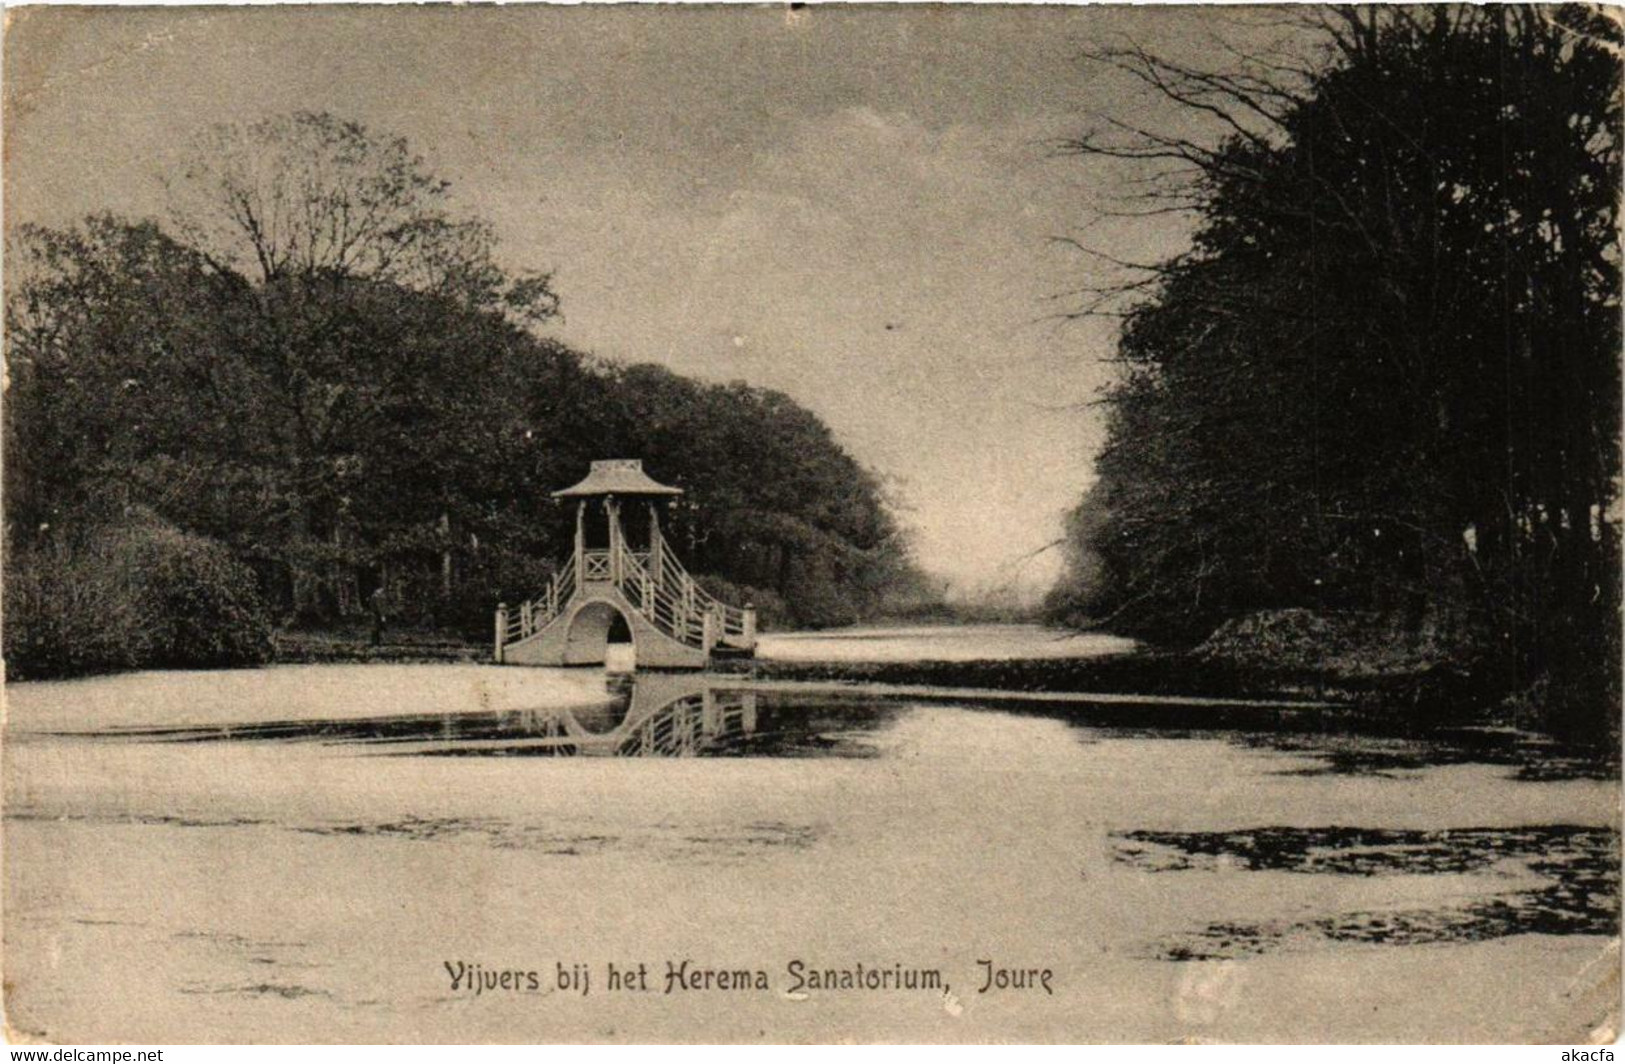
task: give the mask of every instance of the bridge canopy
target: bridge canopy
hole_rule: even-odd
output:
[[[578,498],[611,495],[620,496],[676,496],[682,494],[682,489],[661,484],[645,474],[640,459],[593,460],[588,476],[573,486],[553,493],[554,498]]]

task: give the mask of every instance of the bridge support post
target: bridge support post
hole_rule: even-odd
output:
[[[702,693],[701,718],[701,732],[704,737],[711,738],[717,735],[721,729],[715,690],[708,686]]]
[[[702,648],[708,654],[714,649],[717,639],[716,616],[714,611],[707,609],[702,615]]]
[[[575,554],[576,578],[578,583],[584,581],[585,530],[584,526],[586,503],[583,499],[577,506],[575,541],[574,548]]]
[[[747,603],[743,609],[743,640],[747,648],[754,649],[757,635],[757,613],[753,604]]]
[[[657,587],[664,587],[664,559],[665,549],[658,522],[658,514],[655,508],[651,505],[651,536],[650,557],[654,581]]]
[[[503,650],[506,636],[507,624],[507,608],[505,603],[499,603],[496,610],[494,630],[494,659],[499,664],[503,663]]]
[[[623,578],[622,551],[623,538],[619,521],[619,505],[614,496],[609,494],[604,503],[608,524],[610,580],[619,586]]]

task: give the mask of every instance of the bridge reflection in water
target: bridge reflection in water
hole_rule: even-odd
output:
[[[585,707],[549,707],[506,711],[498,715],[507,738],[484,740],[459,739],[449,753],[495,752],[593,756],[678,757],[719,752],[755,734],[757,727],[757,693],[719,688],[705,675],[641,673],[634,678],[611,679],[618,697],[603,704]]]
[[[879,753],[871,737],[905,709],[901,703],[753,690],[705,673],[642,672],[629,676],[607,675],[604,695],[531,708],[252,721],[226,724],[142,726],[56,733],[83,739],[171,743],[250,742],[317,743],[374,755],[464,756],[741,757],[873,757]]]

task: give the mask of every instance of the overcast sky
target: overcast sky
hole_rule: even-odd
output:
[[[1109,373],[1110,332],[1102,326],[1057,326],[1054,296],[1089,278],[1090,265],[1048,239],[1091,225],[1091,207],[1118,177],[1054,155],[1051,142],[1083,128],[1091,110],[1135,115],[1150,105],[1076,60],[1081,49],[1116,33],[1174,51],[1201,51],[1222,10],[1098,8],[457,8],[13,10],[7,41],[6,220],[62,223],[93,209],[162,216],[161,178],[200,127],[297,109],[327,110],[406,137],[452,185],[457,204],[494,222],[510,265],[554,270],[566,318],[551,331],[572,344],[618,360],[658,362],[696,376],[779,388],[819,413],[856,457],[895,482],[925,566],[970,590],[1012,585],[1040,590],[1056,572],[1055,551],[1016,563],[1059,536],[1060,517],[1087,485],[1102,432],[1100,411],[1086,404]],[[1186,236],[1179,220],[1094,226],[1089,240],[1131,258],[1177,250]]]

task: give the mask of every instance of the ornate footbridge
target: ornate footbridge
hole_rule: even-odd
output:
[[[612,627],[619,618],[631,636],[635,666],[658,668],[706,668],[714,653],[753,653],[756,643],[755,609],[724,604],[706,592],[684,568],[661,535],[658,504],[681,495],[681,489],[659,484],[643,472],[640,460],[593,461],[588,477],[553,496],[578,501],[574,553],[537,596],[514,607],[498,604],[495,622],[495,658],[500,663],[556,666],[604,664]],[[628,499],[647,503],[647,526],[640,549],[629,541],[622,519],[622,502]],[[589,545],[589,517],[604,530],[600,545]],[[590,506],[599,503],[603,521]]]

